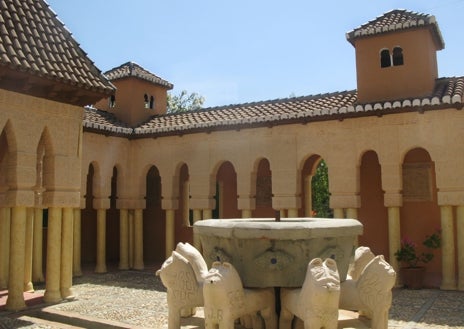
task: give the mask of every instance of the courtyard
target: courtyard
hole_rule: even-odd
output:
[[[35,293],[25,293],[29,307],[26,311],[18,312],[7,311],[3,308],[6,296],[0,293],[0,328],[56,329],[64,328],[146,328],[167,329],[167,317],[168,313],[165,289],[158,277],[153,274],[159,266],[152,266],[143,271],[120,271],[112,270],[105,274],[85,273],[85,276],[74,279],[73,289],[76,299],[55,304],[47,304],[43,303],[44,286],[36,286]],[[434,289],[411,290],[396,288],[393,291],[393,302],[389,316],[389,328],[464,328],[464,291],[446,291]],[[203,328],[204,322],[201,308],[194,317],[183,319],[182,324],[183,329]],[[366,322],[360,321],[352,321],[346,320],[340,322],[340,328],[367,328]]]

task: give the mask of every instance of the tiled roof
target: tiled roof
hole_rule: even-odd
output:
[[[150,120],[136,128],[121,130],[121,126],[115,124],[114,117],[107,114],[100,114],[98,123],[95,116],[104,111],[87,109],[86,118],[83,126],[109,132],[130,135],[134,137],[173,135],[215,130],[242,129],[255,127],[328,120],[341,120],[345,118],[375,115],[379,116],[392,113],[399,113],[407,111],[422,111],[438,109],[450,106],[455,106],[461,108],[464,104],[464,77],[444,78],[437,80],[433,93],[428,97],[398,100],[364,104],[357,103],[357,90],[310,96],[283,99],[210,108],[182,113],[153,116]]]
[[[168,89],[172,89],[174,85],[163,79],[148,71],[139,65],[133,62],[128,62],[123,64],[104,73],[105,76],[111,81],[123,78],[130,77],[136,77],[165,87]]]
[[[431,15],[417,13],[405,10],[396,9],[386,13],[379,17],[362,25],[346,34],[347,40],[354,44],[354,39],[361,37],[391,32],[393,31],[404,30],[420,27],[427,26],[431,27],[440,50],[444,48],[444,41],[437,23],[435,17]]]
[[[12,70],[24,72],[43,79],[43,78],[75,87],[94,91],[98,93],[109,94],[114,91],[114,87],[101,73],[96,67],[55,14],[43,0],[0,0],[0,67],[8,68]]]
[[[125,135],[133,133],[133,129],[124,123],[120,121],[111,113],[104,111],[98,110],[94,108],[90,107],[85,107],[84,116],[84,127],[91,129],[110,132],[116,134],[121,134]]]

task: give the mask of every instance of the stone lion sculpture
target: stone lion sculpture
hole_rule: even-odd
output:
[[[375,256],[369,247],[364,246],[360,246],[355,250],[354,259],[350,266],[348,273],[348,279],[357,280],[358,280],[362,272],[366,266]]]
[[[338,270],[336,263],[333,259],[328,258],[324,261],[320,258],[314,258],[308,265],[305,279],[302,288],[292,289],[281,288],[281,310],[279,324],[279,329],[290,329],[294,315],[303,320],[305,329],[314,328],[336,329],[338,324],[338,313],[340,293],[340,282]]]
[[[193,268],[190,262],[186,258],[176,251],[173,251],[171,256],[164,262],[161,268],[155,273],[160,277],[163,284],[167,290],[168,316],[168,329],[180,329],[180,323],[181,311],[190,310],[195,307],[199,306],[203,306],[203,281],[198,281]]]
[[[392,294],[391,290],[395,284],[396,278],[396,273],[390,264],[385,261],[383,255],[377,255],[365,267],[357,280],[349,279],[341,283],[340,308],[348,310],[356,310],[360,313],[371,319],[371,327],[374,329],[388,329],[388,314],[392,301]]]
[[[235,320],[241,317],[253,314],[254,316],[259,312],[264,320],[266,329],[277,329],[277,316],[275,312],[275,296],[273,288],[259,289],[244,289],[239,275],[233,265],[229,263],[214,262],[205,279],[203,287],[205,322],[205,328],[212,329],[219,327],[219,329],[233,329]],[[252,316],[254,329],[262,328],[262,321],[260,317]]]

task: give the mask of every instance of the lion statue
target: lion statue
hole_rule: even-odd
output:
[[[167,290],[168,316],[168,329],[180,329],[180,317],[185,310],[191,310],[196,307],[203,306],[203,281],[198,281],[193,268],[190,262],[186,258],[176,251],[173,251],[171,256],[164,262],[161,268],[155,274],[160,277],[163,284]]]
[[[350,266],[348,273],[348,279],[357,280],[358,280],[362,272],[366,266],[375,256],[374,254],[369,247],[363,246],[359,246],[355,251],[354,259]]]
[[[361,314],[371,319],[371,327],[374,329],[388,329],[388,314],[392,301],[392,294],[391,290],[396,282],[396,273],[390,264],[386,262],[383,255],[377,255],[365,267],[357,280],[349,279],[341,283],[341,291],[339,308],[347,310],[357,310]]]
[[[338,270],[336,263],[333,259],[327,258],[323,262],[321,258],[315,258],[309,262],[307,269],[306,276],[302,288],[293,289],[281,288],[281,310],[279,324],[279,329],[290,329],[292,324],[293,317],[296,316],[304,321],[304,329],[317,329],[321,328],[330,329],[336,329],[338,324],[338,310],[340,294],[340,282]]]
[[[277,316],[275,312],[275,296],[273,288],[261,289],[244,289],[239,275],[233,265],[229,263],[214,262],[205,279],[203,287],[204,304],[205,324],[205,329],[233,329],[235,320],[248,315],[252,315],[254,329],[262,328],[262,321],[261,316],[264,320],[266,329],[277,329]],[[261,317],[255,316],[259,312]]]

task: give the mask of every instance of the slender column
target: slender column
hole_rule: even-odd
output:
[[[134,212],[135,211],[131,210],[128,212],[129,230],[129,248],[128,252],[129,258],[129,267],[133,269],[134,263]]]
[[[44,301],[52,303],[61,301],[60,284],[60,279],[61,275],[60,271],[61,265],[61,247],[62,213],[62,208],[53,207],[48,209],[48,220],[47,243],[46,277],[46,284],[44,297]]]
[[[143,209],[135,209],[134,212],[134,269],[140,270],[144,270],[143,253]]]
[[[399,249],[401,245],[400,230],[400,207],[388,207],[388,226],[389,248],[389,262],[396,272],[398,272],[399,268],[398,262],[394,256],[395,252]]]
[[[358,217],[358,209],[356,208],[347,208],[346,213],[347,214],[346,217],[352,219],[357,219]]]
[[[304,186],[305,206],[305,217],[312,217],[312,184],[311,186],[312,180],[312,176],[306,176],[304,180]]]
[[[342,219],[345,218],[344,215],[344,209],[342,208],[334,208],[334,218]]]
[[[33,246],[32,269],[32,282],[44,282],[43,269],[42,263],[43,263],[43,208],[34,208],[33,239]]]
[[[298,216],[298,209],[292,208],[293,209],[288,209],[287,211],[289,219],[290,218],[297,218]]]
[[[73,276],[82,276],[81,263],[81,209],[75,208],[73,211]]]
[[[440,288],[444,290],[452,290],[456,289],[455,270],[455,261],[454,236],[453,215],[453,211],[452,206],[440,206],[441,218],[442,240],[442,271],[443,279]]]
[[[252,218],[252,210],[250,209],[242,209],[242,218]]]
[[[0,209],[0,290],[7,288],[8,284],[9,269],[10,249],[10,208],[4,207]]]
[[[119,270],[125,270],[129,269],[129,226],[128,209],[120,209],[120,255]]]
[[[213,209],[203,209],[203,214],[202,219],[213,219],[212,210]]]
[[[24,292],[33,292],[34,290],[32,282],[32,270],[33,248],[33,234],[34,212],[34,208],[27,208],[26,213],[26,229],[25,236],[24,273]]]
[[[166,232],[165,236],[166,245],[165,250],[166,248],[166,258],[168,258],[172,253],[175,247],[175,212],[173,209],[169,209],[167,210],[166,211]]]
[[[96,264],[95,273],[107,273],[106,260],[106,209],[97,209],[97,244],[96,242],[97,249],[96,260]]]
[[[73,297],[73,293],[71,289],[72,285],[73,265],[73,208],[63,208],[62,228],[61,251],[61,286],[60,284],[61,297],[64,299]]]
[[[202,213],[201,209],[194,209],[193,212],[193,221],[194,223],[202,219]],[[193,237],[193,242],[195,247],[199,250],[201,250],[201,244],[200,240],[198,236],[194,234]]]
[[[464,290],[464,206],[458,206],[456,210],[457,222],[457,236],[458,242],[457,240],[458,256],[458,290]]]
[[[26,223],[26,207],[13,207],[11,210],[11,221],[10,228],[11,232],[10,247],[9,276],[10,280],[8,282],[8,296],[6,304],[6,309],[17,311],[25,308],[26,306],[23,295],[23,280],[25,271],[24,264],[25,245]]]

